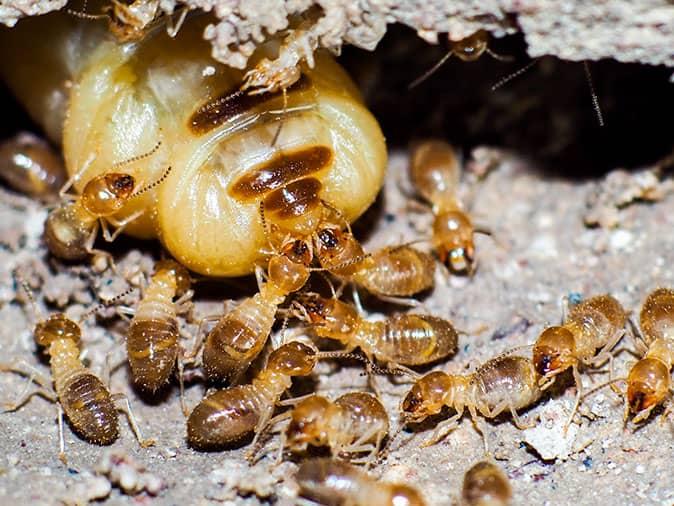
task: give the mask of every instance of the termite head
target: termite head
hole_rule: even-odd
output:
[[[475,249],[473,236],[474,232],[473,224],[465,213],[459,210],[455,210],[437,214],[433,226],[433,239],[440,261],[453,273],[472,272],[474,268],[474,259]]]
[[[34,330],[34,336],[37,344],[47,350],[52,342],[59,340],[71,340],[79,345],[81,338],[81,330],[78,324],[60,312],[52,315],[48,318],[38,323]]]
[[[577,362],[575,355],[575,340],[573,335],[569,329],[561,326],[553,326],[545,329],[540,335],[533,348],[533,360],[535,368],[538,374],[546,378],[555,376],[572,366]]]
[[[425,506],[426,504],[419,492],[410,486],[399,484],[392,484],[390,487],[390,500],[388,504],[399,506]]]
[[[107,173],[98,176],[89,181],[84,188],[81,197],[84,208],[93,215],[101,217],[110,216],[120,211],[132,194],[135,187],[135,180],[133,176],[123,173]]]
[[[282,247],[279,255],[275,255],[270,258],[267,271],[269,281],[279,288],[282,288],[285,293],[291,293],[300,290],[307,282],[311,272],[309,268],[313,257],[310,247],[304,240],[296,239],[288,242]]]
[[[309,320],[317,334],[322,337],[329,337],[337,339],[344,335],[352,332],[360,319],[356,309],[350,305],[333,298],[327,299],[315,293],[308,293],[302,295],[299,299],[299,303],[303,308],[302,315]]]
[[[470,62],[477,60],[487,49],[488,45],[488,33],[484,30],[479,30],[471,35],[461,40],[452,43],[452,48],[453,54],[463,61]]]
[[[466,505],[471,506],[476,506],[480,505],[489,506],[506,506],[510,503],[512,496],[512,490],[510,485],[506,476],[500,468],[491,462],[483,461],[477,463],[467,471],[464,477],[462,492],[462,496]]]
[[[647,410],[647,413],[664,400],[670,388],[671,381],[669,372],[666,366],[662,361],[651,358],[644,358],[636,363],[632,368],[629,373],[627,381],[628,385],[627,390],[627,402],[630,413],[637,414]]]
[[[347,266],[355,263],[364,257],[364,252],[361,245],[349,231],[345,232],[338,226],[331,225],[318,230],[315,236],[316,254],[320,263],[324,268],[331,269],[340,266]],[[348,274],[348,270],[340,269],[341,274]]]
[[[454,385],[454,377],[440,371],[436,371],[428,374],[419,379],[413,386],[402,402],[401,407],[402,416],[408,422],[419,422],[429,416],[439,413],[445,404],[448,394]]]
[[[305,376],[311,373],[317,361],[316,352],[314,348],[300,342],[294,341],[282,346],[272,352],[269,357],[267,365],[267,369],[282,374],[290,376]]]
[[[167,259],[157,262],[155,269],[155,275],[165,275],[169,278],[171,283],[175,283],[175,294],[179,297],[188,291],[191,286],[191,279],[189,271],[183,266],[174,260]]]
[[[326,422],[329,422],[326,416],[331,405],[329,400],[320,396],[312,396],[299,403],[293,411],[291,420],[286,430],[286,437],[290,446],[298,450],[304,450],[308,445],[319,446],[323,446],[327,444]]]

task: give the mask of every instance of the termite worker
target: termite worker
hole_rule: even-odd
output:
[[[478,413],[486,418],[494,418],[504,412],[509,412],[515,425],[521,430],[530,427],[520,419],[517,410],[531,406],[541,397],[542,393],[554,380],[549,380],[543,385],[539,384],[540,377],[537,373],[531,360],[523,357],[508,355],[502,355],[488,361],[471,373],[454,375],[439,371],[429,373],[417,380],[402,402],[401,407],[402,426],[412,423],[418,423],[430,416],[439,414],[445,406],[452,408],[457,413],[438,425],[431,436],[422,446],[430,446],[441,440],[451,431],[456,428],[463,413],[467,409],[477,429],[482,433],[486,447],[486,438],[478,423]]]
[[[459,201],[457,196],[460,176],[460,165],[454,149],[444,141],[434,140],[423,142],[414,148],[410,162],[410,174],[412,183],[416,191],[431,205],[434,216],[432,231],[432,242],[440,261],[453,273],[465,272],[472,276],[476,268],[474,238],[475,233],[491,233],[486,229],[475,226]]]
[[[577,390],[576,401],[567,423],[567,427],[572,421],[583,394],[583,386],[579,367],[597,367],[613,358],[611,352],[623,335],[627,318],[627,313],[618,301],[610,295],[598,295],[585,300],[573,307],[562,325],[547,327],[538,337],[533,348],[533,362],[542,384],[570,368],[572,371]]]
[[[291,385],[293,377],[310,375],[313,370],[319,355],[314,348],[298,342],[291,342],[278,348],[271,353],[265,367],[253,380],[251,384],[235,386],[209,393],[193,410],[187,421],[187,439],[189,444],[196,449],[212,449],[236,442],[255,431],[255,441],[269,425],[274,411],[282,395]]]
[[[388,416],[381,402],[373,395],[360,392],[352,392],[343,395],[332,401],[323,396],[315,395],[301,401],[286,415],[291,420],[281,438],[280,453],[286,448],[294,452],[305,452],[308,446],[320,447],[328,446],[334,456],[351,457],[355,454],[366,454],[364,458],[358,460],[359,463],[371,464],[389,430],[389,421]]]
[[[296,477],[301,495],[321,505],[328,506],[425,506],[426,502],[417,490],[408,485],[388,483],[378,481],[359,469],[347,463],[324,458],[316,458],[305,461],[299,468]]]
[[[190,300],[192,296],[190,273],[184,267],[172,260],[163,260],[156,263],[155,270],[136,309],[131,311],[133,315],[127,336],[126,344],[129,363],[133,380],[142,390],[154,393],[167,383],[179,358],[180,347],[179,342],[180,334],[177,314],[187,312],[191,309]]]
[[[65,445],[62,429],[62,421],[63,413],[76,432],[89,442],[99,445],[110,445],[118,438],[119,432],[117,411],[121,408],[116,407],[114,403],[115,399],[124,399],[126,407],[122,409],[126,414],[132,429],[142,447],[152,446],[155,441],[143,439],[138,426],[132,414],[129,402],[124,394],[111,394],[108,389],[96,375],[83,365],[80,359],[81,331],[79,324],[62,313],[56,313],[38,322],[33,331],[36,344],[49,356],[50,361],[52,382],[35,371],[27,372],[13,365],[0,364],[0,370],[16,372],[29,377],[28,387],[33,381],[42,387],[29,393],[27,388],[17,400],[7,406],[7,411],[13,411],[19,408],[36,394],[56,403],[59,409],[59,436],[60,449],[59,458],[65,463]],[[37,312],[37,307],[31,292],[26,283],[22,284]],[[84,318],[90,315],[90,311],[84,314]],[[101,308],[97,306],[94,311]]]
[[[293,310],[296,316],[311,324],[311,330],[320,337],[338,340],[346,346],[346,353],[359,347],[371,361],[375,359],[392,367],[424,365],[447,357],[457,352],[458,335],[451,322],[431,315],[415,314],[396,314],[383,321],[366,321],[354,307],[335,298],[326,299],[315,293],[306,293],[299,296]]]
[[[338,225],[328,225],[319,229],[314,237],[316,255],[322,267],[338,278],[364,288],[369,292],[384,300],[407,303],[406,299],[395,299],[399,297],[407,297],[431,288],[434,282],[435,262],[431,256],[408,245],[385,247],[367,255],[350,230],[345,231]]]

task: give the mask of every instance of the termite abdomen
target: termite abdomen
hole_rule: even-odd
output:
[[[101,381],[95,375],[88,373],[82,373],[74,376],[65,384],[59,398],[64,411],[74,430],[88,441],[101,445],[108,445],[113,443],[119,435],[117,410],[107,389]]]

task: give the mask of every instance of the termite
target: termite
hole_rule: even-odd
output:
[[[179,340],[180,334],[177,314],[187,312],[191,307],[190,300],[192,296],[190,273],[183,266],[172,260],[162,260],[156,264],[154,272],[147,287],[143,291],[143,295],[135,310],[129,311],[134,314],[129,328],[126,342],[128,358],[134,383],[144,391],[154,393],[167,383],[179,358]]]
[[[64,414],[75,431],[87,441],[99,445],[110,445],[118,438],[119,432],[117,410],[123,410],[127,416],[131,427],[141,446],[145,447],[153,445],[155,441],[143,439],[139,428],[132,413],[128,398],[123,393],[111,394],[103,382],[80,361],[81,343],[81,322],[103,306],[99,305],[86,313],[76,322],[62,313],[56,313],[38,321],[33,332],[36,344],[48,355],[50,361],[52,381],[44,377],[27,365],[33,372],[27,372],[12,365],[0,364],[0,370],[16,372],[29,377],[26,389],[15,401],[7,406],[7,411],[13,411],[19,408],[36,394],[58,404],[59,443],[60,447],[59,458],[65,463],[65,443],[63,435],[62,420]],[[35,312],[39,314],[36,302],[28,285],[21,280],[22,285],[33,305]],[[123,399],[127,405],[123,408],[115,407],[114,400]],[[27,390],[33,381],[41,387],[31,392]],[[106,302],[110,303],[127,294],[124,293]]]
[[[482,461],[472,466],[466,473],[464,477],[462,489],[462,506],[507,506],[511,504],[512,496],[512,490],[508,479],[500,467],[493,463],[486,461]]]
[[[96,252],[108,256],[106,252],[92,249],[100,227],[106,241],[111,242],[123,231],[126,226],[144,214],[146,210],[139,210],[122,220],[118,220],[113,216],[124,208],[128,201],[143,194],[162,183],[170,171],[170,166],[160,179],[143,188],[136,190],[136,180],[131,174],[111,171],[95,177],[87,182],[80,196],[70,195],[66,193],[80,173],[72,177],[63,187],[59,193],[64,202],[50,212],[45,223],[44,238],[50,252],[60,258],[67,260],[80,260]],[[116,164],[113,169],[144,159],[154,153],[159,148],[159,142],[151,151]],[[110,234],[108,224],[115,226],[116,230]],[[87,163],[81,170],[86,170]]]
[[[270,423],[274,411],[282,395],[291,385],[293,377],[310,375],[320,355],[314,348],[302,343],[294,341],[277,348],[270,354],[266,365],[249,384],[235,386],[215,391],[207,395],[193,410],[187,419],[187,439],[190,445],[197,449],[212,449],[236,442],[255,431],[254,447],[257,440]]]
[[[673,392],[671,376],[672,365],[674,361],[674,289],[661,288],[652,292],[647,298],[642,307],[640,315],[641,343],[643,358],[634,364],[628,373],[625,418],[633,414],[632,423],[638,423],[648,419],[653,409],[664,402]],[[668,408],[667,413],[672,409]]]
[[[85,182],[107,172],[114,162],[150,148],[158,138],[163,142],[160,152],[132,174],[137,180],[154,181],[166,166],[174,168],[161,186],[128,203],[119,218],[146,209],[145,215],[127,226],[124,233],[141,238],[159,238],[170,255],[193,272],[210,276],[232,277],[252,273],[265,258],[266,234],[258,215],[260,201],[266,201],[270,222],[294,220],[281,216],[288,208],[284,203],[289,198],[311,197],[316,193],[352,223],[373,203],[383,183],[387,154],[382,130],[363,102],[358,89],[343,69],[328,54],[316,53],[314,69],[302,64],[300,78],[286,90],[286,101],[280,91],[252,94],[240,90],[245,72],[214,61],[211,56],[212,47],[203,37],[205,26],[212,21],[206,16],[196,16],[186,21],[174,39],[158,30],[132,44],[117,44],[99,24],[76,19],[62,12],[23,20],[15,29],[0,32],[1,75],[39,124],[51,123],[50,138],[62,141],[66,168],[71,175],[80,171],[92,152],[97,154],[74,186],[81,193]],[[255,179],[254,175],[273,175],[273,186],[236,193],[237,182]],[[252,61],[272,55],[277,40],[260,45]],[[283,118],[283,132],[277,136],[277,119]],[[66,117],[65,123],[53,119]]]
[[[412,89],[420,84],[428,78],[434,73],[453,55],[465,62],[472,62],[477,60],[485,53],[500,61],[510,61],[512,58],[501,56],[494,52],[488,47],[489,35],[487,31],[483,30],[478,30],[469,36],[457,41],[453,41],[449,38],[450,49],[440,60],[427,71],[409,85],[407,89]]]
[[[57,198],[59,190],[65,182],[65,170],[63,163],[53,149],[45,141],[30,133],[23,132],[10,139],[0,143],[0,178],[4,179],[11,187],[21,192],[45,201],[51,201]]]
[[[381,402],[373,395],[360,392],[352,392],[343,395],[332,401],[322,396],[315,395],[301,401],[287,414],[291,421],[282,435],[280,452],[287,448],[294,452],[305,452],[308,446],[321,447],[328,446],[334,456],[349,456],[366,453],[365,457],[357,462],[370,464],[381,448],[382,443],[389,431],[389,418]]]
[[[517,410],[531,406],[541,397],[542,393],[553,381],[552,379],[541,385],[540,379],[531,360],[524,357],[509,355],[501,355],[486,362],[471,373],[454,375],[439,371],[429,373],[417,380],[402,402],[401,407],[402,426],[411,423],[418,423],[430,416],[439,414],[445,406],[455,409],[456,414],[438,425],[429,439],[424,442],[422,446],[430,446],[441,440],[456,427],[465,410],[469,412],[475,426],[482,434],[486,448],[486,438],[478,423],[478,413],[486,418],[494,418],[504,412],[509,412],[515,425],[522,430],[530,427],[518,415]]]
[[[428,364],[455,354],[457,350],[458,334],[450,321],[430,315],[402,313],[391,316],[384,321],[369,321],[360,316],[356,308],[335,298],[326,298],[314,293],[306,293],[299,296],[292,310],[297,317],[311,324],[311,329],[317,336],[337,340],[345,345],[347,353],[359,347],[371,362],[375,359],[392,367],[406,370],[405,366],[412,366]]]
[[[110,5],[105,5],[101,10],[102,14],[91,14],[86,12],[88,2],[85,0],[81,11],[67,10],[69,14],[79,18],[91,20],[107,20],[109,30],[119,43],[140,41],[147,34],[151,27],[157,23],[162,15],[159,0],[135,0],[128,2],[117,0],[110,0]],[[166,32],[173,38],[182,24],[187,14],[186,7],[181,13],[178,21],[174,27],[170,15]]]
[[[454,273],[465,272],[472,276],[476,267],[475,257],[474,234],[478,233],[491,234],[485,227],[476,227],[469,216],[464,210],[457,197],[461,168],[454,149],[446,141],[432,140],[421,143],[413,150],[410,163],[410,171],[411,181],[416,191],[431,206],[434,217],[432,232],[432,242],[441,263]]]
[[[407,299],[396,299],[400,297],[407,297],[431,288],[434,284],[435,262],[431,255],[407,245],[385,247],[367,255],[350,230],[343,231],[339,225],[328,225],[318,230],[314,238],[316,255],[322,267],[339,278],[362,288],[382,299],[394,302],[407,303]]]
[[[616,299],[609,295],[598,295],[585,300],[574,306],[561,326],[548,327],[540,334],[533,347],[533,363],[542,383],[571,368],[577,390],[576,400],[566,427],[571,423],[583,396],[583,387],[580,371],[580,367],[598,367],[607,361],[613,360],[611,352],[623,335],[627,318],[627,312]]]
[[[298,291],[306,284],[311,271],[310,266],[312,257],[310,248],[305,241],[298,239],[290,239],[281,248],[279,252],[272,255],[268,262],[266,282],[262,281],[261,270],[257,270],[259,290],[257,294],[244,300],[230,312],[224,315],[206,337],[203,349],[202,362],[207,378],[213,382],[227,381],[235,384],[261,351],[274,325],[277,309],[289,294]]]
[[[387,483],[378,481],[359,469],[347,463],[326,458],[314,458],[303,462],[297,471],[296,479],[300,488],[300,495],[323,506],[425,506],[426,502],[418,491],[409,485]]]

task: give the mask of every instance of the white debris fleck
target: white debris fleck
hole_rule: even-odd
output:
[[[541,421],[534,428],[523,430],[524,441],[534,449],[545,460],[552,460],[557,459],[566,460],[572,454],[575,440],[578,432],[578,425],[572,423],[565,434],[564,428],[569,415],[570,408],[564,400],[551,400],[542,410],[540,414]]]
[[[109,480],[102,476],[87,476],[84,481],[81,481],[69,488],[67,497],[62,498],[61,502],[66,505],[77,505],[88,504],[94,501],[105,499],[110,495],[112,486]]]
[[[131,495],[135,495],[142,492],[146,492],[151,495],[157,495],[165,486],[164,482],[160,478],[153,474],[148,472],[145,467],[139,464],[127,454],[119,450],[109,450],[103,456],[95,468],[97,473],[107,477],[112,484],[118,486],[125,493]]]
[[[626,230],[616,230],[611,233],[609,242],[611,249],[618,251],[625,250],[630,244],[634,239],[634,234]]]
[[[646,469],[644,465],[640,464],[636,466],[635,471],[638,474],[644,474]]]

